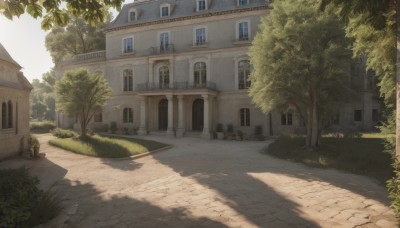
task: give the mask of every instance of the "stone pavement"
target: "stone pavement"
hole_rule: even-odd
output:
[[[134,160],[116,160],[87,157],[71,153],[47,145],[50,135],[38,135],[42,145],[41,152],[46,152],[46,158],[38,160],[17,159],[0,162],[0,168],[17,166],[22,163],[30,167],[32,172],[40,177],[44,189],[52,186],[63,198],[64,210],[61,215],[41,227],[206,227],[368,227],[395,227],[395,216],[389,205],[385,188],[369,178],[328,169],[309,168],[303,165],[277,159],[258,153],[271,142],[208,141],[192,138],[174,139],[152,136],[143,137],[175,145],[172,149]]]

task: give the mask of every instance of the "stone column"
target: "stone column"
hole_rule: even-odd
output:
[[[179,95],[177,96],[178,100],[178,122],[177,137],[183,137],[185,132],[185,128],[184,123],[185,119],[184,112],[184,97],[183,95]]]
[[[147,133],[147,97],[145,96],[140,96],[140,125],[138,133],[140,135],[146,135]]]
[[[201,137],[205,139],[211,139],[210,128],[210,123],[209,119],[210,109],[209,95],[208,94],[204,94],[202,95],[204,102],[204,124],[203,131]]]
[[[173,137],[175,136],[173,126],[173,121],[174,117],[173,112],[173,95],[171,94],[169,94],[165,96],[168,100],[168,121],[167,136],[169,137]]]
[[[148,67],[149,65],[148,69],[149,73],[148,71],[149,76],[148,81],[150,85],[152,85],[154,77],[153,76],[153,70],[154,62],[155,61],[149,60]]]

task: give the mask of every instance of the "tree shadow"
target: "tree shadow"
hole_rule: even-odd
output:
[[[125,171],[130,171],[141,168],[143,165],[142,163],[138,163],[133,160],[129,159],[111,159],[103,158],[105,159],[101,159],[102,163],[109,166],[114,169],[117,169]]]

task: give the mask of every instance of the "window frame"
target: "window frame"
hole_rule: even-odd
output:
[[[240,108],[239,110],[239,114],[240,126],[243,127],[250,127],[251,125],[251,117],[250,108]]]
[[[251,40],[251,22],[249,18],[245,18],[245,19],[238,20],[236,23],[236,41],[241,42],[250,42]],[[245,39],[242,37],[241,36],[241,29],[240,27],[242,23],[247,23],[247,39]]]
[[[129,92],[133,91],[133,69],[129,68],[126,68],[122,70],[122,90],[125,92]],[[130,73],[130,75],[126,75],[125,72],[126,72],[129,71]]]
[[[237,6],[246,6],[250,4],[249,0],[237,0]],[[245,4],[242,3],[245,2]]]
[[[251,73],[251,68],[250,61],[248,60],[239,60],[237,64],[238,76],[238,89],[240,90],[244,90],[249,89],[250,85],[251,87],[251,82],[248,80]],[[244,70],[247,68],[241,70],[240,65],[243,62],[247,62],[248,68],[248,72]],[[243,75],[243,87],[241,85],[241,79]],[[242,76],[241,73],[243,70],[243,74]]]
[[[169,88],[169,85],[171,81],[170,74],[170,67],[167,65],[162,65],[158,68],[157,75],[158,73],[158,77],[159,87],[162,88]],[[162,71],[165,67],[168,71]],[[164,73],[168,72],[167,73],[167,74]]]
[[[124,109],[123,107],[122,113],[123,111],[122,116],[122,122],[125,123],[133,123],[133,108],[129,107],[125,107]]]
[[[208,1],[206,0],[197,0],[196,3],[196,12],[200,12],[208,10]],[[203,2],[204,2],[204,8],[202,9],[200,9],[200,3]]]
[[[163,4],[161,4],[160,7],[160,18],[167,17],[171,16],[171,5],[167,3]],[[164,15],[164,9],[167,9],[166,13],[168,14],[166,15]]]
[[[132,8],[134,9],[130,9],[128,12],[128,20],[129,22],[133,22],[137,20],[137,12],[136,8]],[[134,17],[133,19],[131,13],[134,13]]]
[[[196,26],[195,28],[194,26],[193,33],[193,42],[194,46],[198,46],[205,45],[207,42],[208,41],[207,36],[208,36],[207,31],[207,27],[205,26]],[[198,41],[198,39],[196,38],[198,38],[197,34],[198,30],[204,30],[204,40],[202,42]]]
[[[289,112],[282,112],[281,115],[281,125],[284,126],[293,126],[293,112],[287,111]]]
[[[134,36],[130,36],[128,37],[124,37],[122,40],[122,53],[125,54],[133,53],[134,51]],[[126,46],[126,42],[124,41],[128,40],[131,39],[131,47],[132,45],[131,49],[127,49]]]
[[[198,61],[193,64],[193,83],[195,86],[200,85],[206,85],[207,83],[207,63],[203,61]],[[196,69],[197,64],[198,65],[200,65],[200,68]],[[198,82],[196,82],[196,76],[198,76]],[[205,67],[202,67],[203,66]]]

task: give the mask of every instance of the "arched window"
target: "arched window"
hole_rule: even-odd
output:
[[[250,110],[247,108],[241,108],[240,111],[240,126],[250,126]]]
[[[163,66],[159,68],[159,80],[160,88],[168,88],[169,86],[169,68],[167,66]]]
[[[8,101],[8,105],[7,112],[8,110],[7,120],[8,124],[7,125],[8,128],[12,128],[13,126],[13,113],[12,102],[10,101]]]
[[[133,121],[133,112],[131,108],[124,108],[123,111],[123,122],[126,123],[132,123]]]
[[[248,60],[243,60],[238,63],[238,73],[239,85],[239,89],[248,89],[250,86],[249,76],[250,74],[250,64]]]
[[[1,117],[2,121],[2,129],[8,128],[7,127],[7,106],[6,102],[3,102],[2,105],[2,113],[1,111],[2,115]]]
[[[125,69],[123,72],[123,90],[126,91],[132,91],[133,89],[133,73],[131,69]]]
[[[206,84],[207,73],[206,68],[206,64],[203,62],[198,62],[194,64],[194,84],[197,85],[202,85]]]

